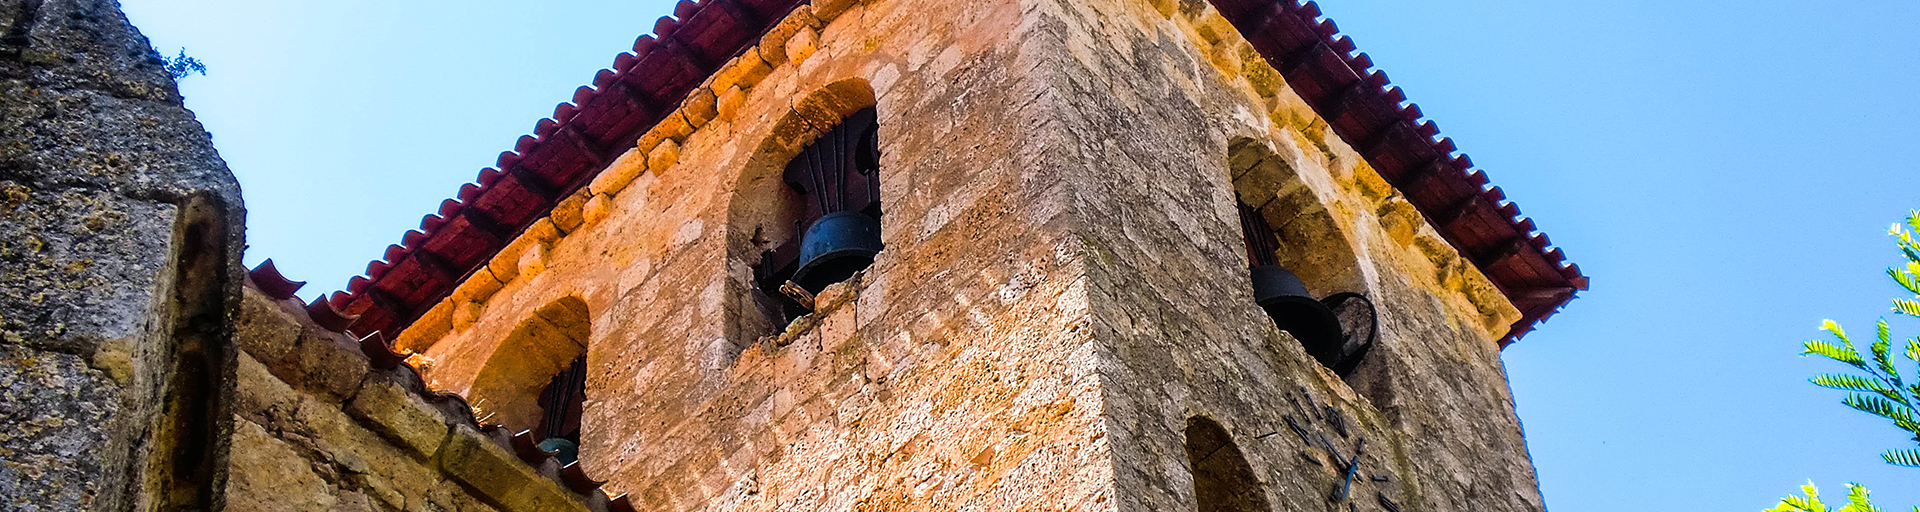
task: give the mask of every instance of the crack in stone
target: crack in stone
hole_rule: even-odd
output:
[[[11,57],[17,59],[21,50],[31,45],[31,39],[30,32],[38,20],[43,0],[25,0],[20,7],[20,13],[13,24],[0,39],[0,46],[12,47]]]

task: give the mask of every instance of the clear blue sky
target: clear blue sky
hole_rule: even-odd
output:
[[[1915,122],[1920,116],[1920,2],[1900,1],[1786,2],[1492,0],[1468,2],[1329,0],[1322,6],[1594,279],[1594,288],[1542,329],[1505,352],[1513,386],[1550,509],[1561,512],[1633,510],[1759,510],[1811,477],[1837,495],[1846,480],[1867,483],[1890,510],[1920,503],[1920,471],[1881,465],[1879,450],[1911,444],[1887,424],[1841,407],[1838,393],[1813,388],[1804,378],[1836,366],[1796,355],[1798,346],[1828,316],[1865,333],[1896,291],[1881,270],[1898,259],[1883,230],[1920,203]],[[181,47],[207,63],[210,75],[186,78],[182,89],[243,185],[250,214],[248,263],[272,256],[291,277],[315,281],[303,295],[337,289],[587,80],[671,8],[669,1],[340,1],[124,0],[131,17],[169,56]],[[1897,333],[1920,334],[1920,322],[1895,320]]]

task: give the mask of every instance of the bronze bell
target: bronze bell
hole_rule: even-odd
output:
[[[828,214],[815,221],[802,236],[799,260],[800,265],[792,280],[810,293],[819,293],[828,285],[849,279],[855,274],[871,265],[875,257],[883,248],[879,221],[858,211],[841,211]]]
[[[1340,320],[1326,304],[1312,297],[1302,280],[1292,272],[1278,265],[1261,265],[1250,268],[1256,303],[1267,313],[1280,329],[1288,332],[1302,343],[1309,355],[1330,368],[1342,362],[1344,355],[1344,338]]]

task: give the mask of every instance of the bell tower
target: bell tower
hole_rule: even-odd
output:
[[[605,71],[352,284],[311,309],[360,333],[384,332],[431,388],[463,395],[484,421],[536,437],[540,449],[570,457],[603,490],[646,510],[1410,510],[1544,511],[1499,352],[1586,288],[1586,280],[1388,81],[1310,2],[1252,0],[984,0],[963,3],[896,0],[713,0],[683,3]]]

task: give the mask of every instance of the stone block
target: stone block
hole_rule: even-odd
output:
[[[762,49],[756,46],[732,61],[715,75],[712,85],[713,91],[723,91],[737,87],[743,90],[750,89],[756,85],[774,70],[762,56]]]
[[[486,270],[498,280],[503,283],[510,283],[519,276],[519,261],[520,253],[528,242],[518,238],[492,257],[486,265]]]
[[[545,244],[537,243],[527,244],[525,249],[520,253],[517,263],[517,274],[523,278],[530,279],[539,275],[548,267],[549,251]]]
[[[759,47],[763,60],[772,66],[777,67],[792,60],[805,60],[803,59],[793,59],[788,55],[787,46],[789,40],[802,30],[820,26],[819,20],[813,16],[813,5],[802,5],[794,10],[784,19],[763,35]]]
[[[1266,158],[1272,155],[1271,151],[1261,150],[1246,150],[1242,145],[1237,145],[1229,149],[1229,168],[1232,172],[1233,179],[1237,181],[1241,179],[1244,174],[1252,170]]]
[[[678,163],[681,151],[680,145],[672,140],[664,140],[650,151],[648,157],[648,168],[656,175],[663,173]]]
[[[716,107],[717,96],[711,87],[702,87],[692,92],[682,106],[681,110],[690,126],[696,130],[704,126],[718,116]]]
[[[856,298],[854,278],[846,281],[831,284],[824,288],[815,298],[816,312],[827,313],[839,309],[842,305]]]
[[[849,80],[832,83],[809,95],[794,101],[792,109],[801,119],[812,125],[815,132],[823,133],[840,125],[847,116],[864,108],[875,105],[876,101],[872,91],[864,82]]]
[[[288,315],[281,303],[252,288],[246,288],[242,296],[240,314],[235,324],[235,341],[248,353],[261,360],[270,361],[280,361],[289,356],[295,348],[303,328],[302,322]]]
[[[1242,52],[1238,60],[1244,63],[1242,67],[1242,74],[1248,81],[1250,87],[1263,98],[1271,99],[1279,95],[1286,86],[1285,79],[1278,71],[1268,64],[1252,45],[1238,45]]]
[[[507,512],[587,511],[585,506],[551,480],[547,479],[478,432],[464,426],[455,428],[439,459],[440,467],[446,475],[480,492]]]
[[[619,194],[629,186],[633,180],[645,172],[647,163],[647,152],[637,147],[627,150],[597,176],[589,185],[589,190],[594,194],[611,196]]]
[[[673,141],[677,143],[684,140],[695,131],[693,127],[678,108],[677,108],[674,112],[670,113],[638,140],[637,147],[647,148],[656,146],[667,141]],[[652,169],[655,174],[660,174],[664,169]]]
[[[1394,188],[1365,161],[1360,161],[1353,172],[1354,184],[1363,197],[1369,201],[1377,204],[1385,201],[1394,194]]]
[[[604,194],[595,194],[585,204],[582,212],[584,227],[591,227],[610,216],[612,208],[612,196]]]
[[[718,97],[716,108],[720,119],[731,121],[737,117],[741,109],[746,103],[747,95],[741,87],[735,86],[728,89]]]
[[[416,456],[424,460],[435,454],[447,438],[449,426],[445,419],[419,396],[393,382],[383,379],[368,379],[346,408],[347,412],[372,427],[376,431],[406,448]]]
[[[1152,7],[1163,17],[1170,18],[1179,12],[1179,0],[1150,0]]]
[[[1377,210],[1376,214],[1390,238],[1398,245],[1405,246],[1411,245],[1419,228],[1425,225],[1424,218],[1414,206],[1404,200],[1394,199],[1387,201]]]
[[[291,357],[267,367],[278,377],[297,388],[332,403],[339,403],[350,397],[357,390],[369,367],[368,359],[359,349],[356,341],[343,334],[310,329],[303,332]]]
[[[464,332],[473,325],[478,322],[485,310],[485,305],[481,303],[468,301],[469,302],[460,302],[454,305],[451,317],[451,326],[454,331]]]
[[[357,421],[339,406],[306,397],[302,402],[290,428],[300,435],[296,439],[321,455],[331,466],[343,470],[339,477],[359,488],[369,489],[376,497],[398,492],[406,502],[424,499],[428,491],[439,479],[430,461],[422,461],[409,454],[409,449],[396,444]]]
[[[584,223],[583,209],[590,193],[586,191],[579,191],[560,201],[550,213],[549,220],[562,236],[573,233]]]
[[[453,311],[460,300],[442,301],[431,308],[392,341],[395,351],[402,353],[415,353],[427,350],[452,330]],[[493,281],[485,268],[481,266],[468,281]],[[463,285],[453,293],[457,298],[464,293],[459,290],[469,288]],[[466,294],[473,293],[469,289]]]
[[[810,27],[805,27],[796,32],[785,41],[784,49],[789,61],[796,65],[802,64],[819,49],[819,36],[816,30]]]
[[[813,7],[812,14],[824,24],[833,21],[852,8],[864,2],[866,0],[816,0],[811,3]]]
[[[224,491],[228,509],[267,512],[291,511],[308,512],[330,512],[339,509],[339,500],[334,496],[332,486],[313,470],[314,462],[305,458],[291,446],[270,434],[261,426],[246,420],[237,421],[231,441],[231,456],[228,462],[230,476]]]
[[[300,399],[299,393],[270,372],[267,367],[247,354],[239,354],[236,370],[236,395],[238,399],[238,414],[257,423],[271,426],[282,419],[291,417],[297,409]]]

